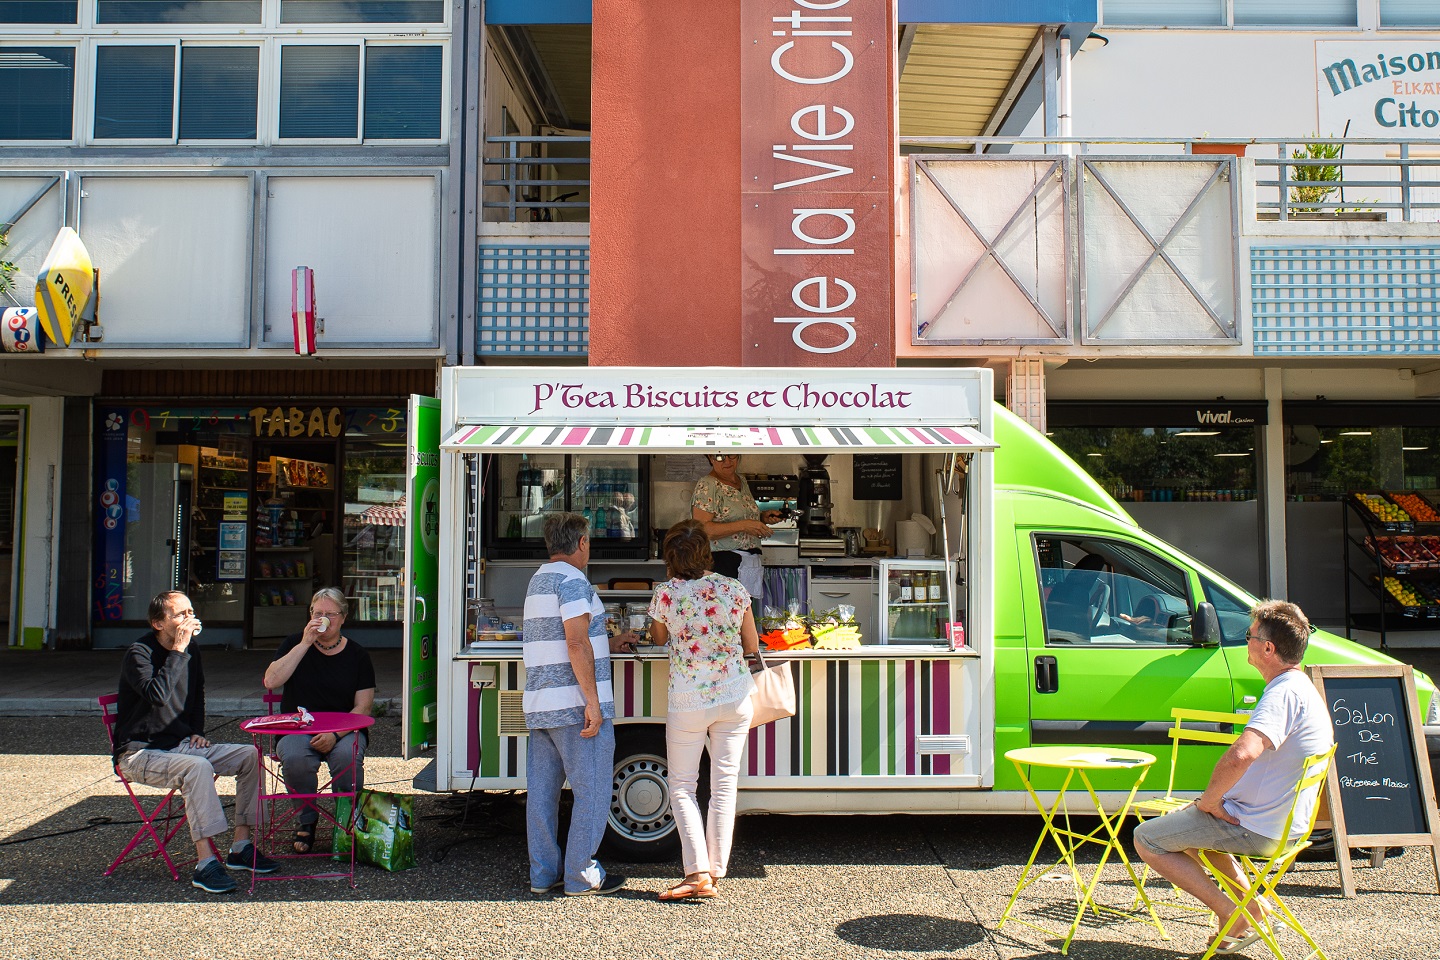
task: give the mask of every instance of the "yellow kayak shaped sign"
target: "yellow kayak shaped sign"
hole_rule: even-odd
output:
[[[43,330],[54,344],[66,346],[70,344],[74,330],[93,293],[94,283],[94,268],[89,254],[75,230],[65,226],[60,231],[38,273],[35,302]]]

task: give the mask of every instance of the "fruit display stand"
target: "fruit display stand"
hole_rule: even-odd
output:
[[[1440,620],[1440,513],[1425,497],[1412,491],[1388,492],[1355,492],[1347,497],[1343,520],[1344,544],[1346,632],[1349,638],[1357,618],[1354,591],[1357,583],[1378,602],[1378,626],[1381,650],[1388,650],[1388,631],[1397,627],[1437,627]]]

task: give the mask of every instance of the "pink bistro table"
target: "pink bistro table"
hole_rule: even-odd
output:
[[[349,871],[333,871],[311,874],[260,875],[252,871],[251,892],[257,882],[263,880],[324,879],[348,878],[353,889],[356,885],[354,877],[355,845],[353,841],[353,821],[359,801],[355,790],[339,791],[331,788],[341,775],[354,772],[358,762],[358,737],[353,744],[350,764],[339,770],[331,769],[331,778],[314,793],[295,793],[287,790],[277,757],[267,755],[263,745],[265,737],[296,736],[310,737],[328,733],[339,737],[351,732],[365,730],[374,724],[374,717],[344,712],[313,712],[314,723],[303,727],[279,727],[263,724],[272,717],[257,717],[241,722],[240,729],[251,734],[259,758],[260,774],[257,778],[257,810],[264,810],[266,801],[273,805],[276,801],[304,799],[339,830],[351,835]],[[256,829],[256,849],[260,849],[271,840],[278,829],[296,814],[288,805],[285,813],[278,818],[271,817],[264,830]],[[334,800],[351,798],[351,813],[343,825],[335,815],[314,801],[321,799]],[[275,859],[297,859],[331,857],[330,853],[277,852],[270,853]]]

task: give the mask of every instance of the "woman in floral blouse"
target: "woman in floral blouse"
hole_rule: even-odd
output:
[[[656,587],[650,608],[653,642],[669,645],[669,686],[666,730],[670,798],[681,840],[686,878],[659,894],[662,900],[716,897],[715,880],[725,876],[732,839],[739,766],[750,727],[752,679],[744,656],[758,653],[758,636],[749,594],[737,580],[714,573],[709,537],[703,523],[692,519],[675,524],[664,538],[664,556],[671,579]],[[702,823],[696,796],[700,759],[708,738],[712,765],[708,823]]]

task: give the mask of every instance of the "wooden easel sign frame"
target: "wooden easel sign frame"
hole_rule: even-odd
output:
[[[1342,894],[1348,898],[1356,895],[1350,852],[1355,847],[1376,848],[1383,852],[1371,862],[1382,861],[1386,846],[1429,846],[1440,890],[1440,824],[1412,668],[1404,664],[1385,665],[1316,665],[1305,668],[1326,704],[1339,746],[1327,775],[1325,796],[1330,812]],[[1383,832],[1373,829],[1378,824],[1388,826]],[[1408,734],[1409,750],[1403,745]],[[1398,824],[1415,829],[1397,829]]]

